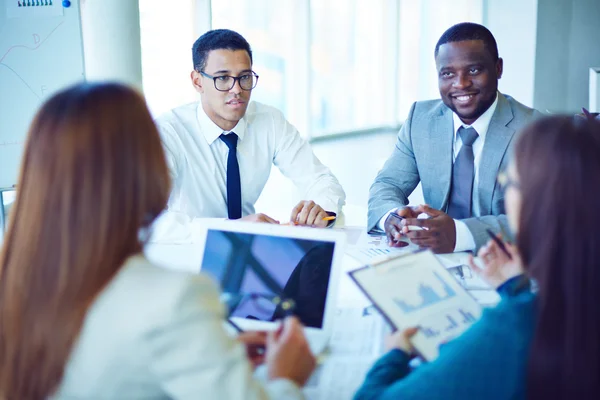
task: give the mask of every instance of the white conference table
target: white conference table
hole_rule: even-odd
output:
[[[374,360],[382,353],[383,336],[386,329],[383,320],[377,313],[363,314],[370,304],[368,300],[350,279],[347,272],[360,266],[359,262],[346,254],[343,256],[341,272],[336,302],[336,311],[329,347],[321,357],[319,365],[305,388],[305,394],[309,400],[325,399],[332,400],[341,400],[350,399],[364,378],[366,372]],[[146,246],[145,254],[152,262],[166,268],[194,273],[199,273],[202,255],[195,244],[169,244],[151,243]]]
[[[383,342],[385,334],[389,332],[389,328],[378,313],[369,308],[371,304],[350,278],[347,272],[363,265],[345,253],[342,261],[341,276],[337,277],[339,281],[333,328],[327,351],[323,356],[316,371],[309,381],[304,391],[309,400],[342,400],[351,399],[354,393],[363,381],[367,371],[375,360],[384,353]],[[197,244],[168,244],[150,243],[145,250],[147,257],[153,262],[166,268],[196,273],[200,271],[202,255]],[[366,230],[359,227],[344,227],[344,221],[367,223],[361,214],[352,213],[358,215],[353,218],[341,218],[335,229],[345,229],[348,235],[356,235],[357,230]]]

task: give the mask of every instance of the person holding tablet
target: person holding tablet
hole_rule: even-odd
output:
[[[418,328],[397,332],[389,339],[388,346],[391,350],[377,362],[356,394],[355,399],[551,399],[600,399],[600,315],[598,311],[600,279],[600,236],[597,231],[600,221],[600,209],[596,206],[600,193],[600,121],[590,116],[561,117],[555,116],[541,119],[525,129],[515,146],[515,153],[507,172],[497,178],[504,192],[508,223],[516,235],[516,245],[505,244],[509,257],[495,241],[490,241],[478,254],[486,268],[481,268],[472,261],[472,268],[498,289],[502,299],[497,307],[484,311],[481,319],[459,337],[441,346],[438,358],[411,371],[409,361],[413,350],[410,338]],[[531,289],[528,277],[536,283],[537,291]]]

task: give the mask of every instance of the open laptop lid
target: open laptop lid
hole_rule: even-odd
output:
[[[270,294],[292,299],[296,305],[294,314],[308,327],[329,333],[336,302],[346,235],[334,230],[227,221],[210,221],[203,227],[200,240],[201,248],[201,271],[211,276],[220,283],[223,292],[245,296],[254,293]],[[232,311],[232,317],[255,322],[263,321],[269,323],[281,317],[281,312],[275,305],[253,300],[244,300]],[[262,326],[253,322],[253,326]]]

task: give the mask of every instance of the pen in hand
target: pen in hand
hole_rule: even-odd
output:
[[[490,229],[486,229],[486,231],[490,237],[499,247],[506,256],[511,260],[512,260],[512,258],[505,245],[503,241],[496,236]]]
[[[261,345],[249,345],[248,348],[247,347],[250,356],[263,356],[266,350],[265,346]],[[227,322],[239,333],[237,334],[241,334],[245,332],[238,324],[234,322],[229,318],[228,317]]]
[[[334,216],[327,216],[322,218],[322,221],[326,221],[329,222],[334,220],[338,217]],[[280,224],[283,225],[297,225],[299,224],[295,221],[291,221],[288,223]]]
[[[228,317],[227,322],[239,333],[243,333],[244,331],[239,325],[234,322],[229,318]]]

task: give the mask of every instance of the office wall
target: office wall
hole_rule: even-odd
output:
[[[134,86],[141,90],[143,88],[140,40],[140,23],[139,0],[130,0],[125,2],[120,0],[103,0],[101,1],[81,1],[81,16],[86,79],[93,81],[99,81],[108,80],[120,82]]]
[[[600,66],[600,31],[599,27],[600,15],[600,0],[539,0],[538,5],[537,43],[535,67],[534,100],[534,106],[541,111],[558,112],[577,112],[583,107],[589,107],[589,67]]]
[[[499,83],[499,90],[504,93],[509,94],[520,102],[531,107],[534,102],[534,86],[537,16],[538,0],[483,0],[483,23],[494,35],[498,44],[499,54],[504,60],[504,67],[503,76]]]
[[[590,68],[589,79],[590,77],[590,88],[589,105],[590,103],[589,111],[594,112],[600,112],[600,67],[596,67]]]

